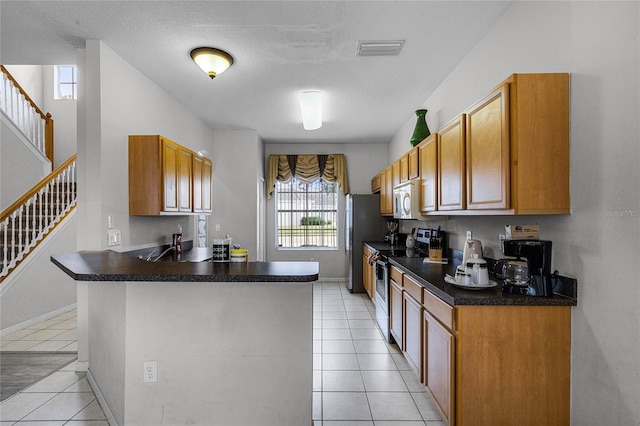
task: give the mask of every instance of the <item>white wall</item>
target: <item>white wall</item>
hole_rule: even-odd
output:
[[[209,246],[214,238],[223,238],[228,234],[233,240],[232,244],[238,244],[249,250],[249,257],[251,261],[256,261],[258,250],[258,179],[264,178],[264,167],[262,158],[263,144],[261,139],[255,130],[215,130],[215,144],[210,152],[213,164],[213,211],[208,221],[207,234],[207,245]],[[216,231],[216,225],[220,225],[220,229]]]
[[[195,240],[194,226],[195,220],[193,216],[134,217],[128,214],[128,134],[161,134],[194,151],[203,149],[213,152],[214,131],[113,51],[101,41],[88,40],[85,49],[80,51],[78,60],[80,79],[78,107],[79,203],[81,215],[80,225],[86,232],[79,234],[79,249],[98,249],[107,247],[107,216],[113,216],[116,228],[120,229],[122,234],[122,248],[151,244],[164,244],[171,242],[171,234],[177,232],[179,224],[183,228],[184,240]]]
[[[34,319],[41,321],[63,312],[65,308],[72,309],[76,303],[76,284],[68,276],[50,261],[50,255],[61,253],[75,251],[76,225],[76,218],[74,214],[55,228],[51,235],[31,252],[28,258],[14,270],[10,276],[3,281],[0,302],[0,327],[3,331],[13,327],[12,331],[34,325]]]
[[[269,155],[274,154],[290,155],[297,154],[326,154],[341,153],[345,155],[350,189],[351,194],[371,194],[371,178],[388,164],[387,149],[387,144],[327,144],[311,145],[302,143],[298,144],[266,144],[265,146],[265,165]],[[347,255],[344,244],[344,216],[345,198],[340,190],[338,213],[338,250],[291,250],[277,249],[275,243],[275,197],[267,200],[266,207],[267,211],[266,218],[266,242],[267,260],[271,261],[286,260],[317,260],[320,264],[319,278],[336,278],[343,279],[347,277]]]
[[[541,228],[541,238],[553,240],[553,268],[578,278],[578,306],[573,309],[572,376],[572,425],[640,425],[640,338],[640,288],[632,267],[640,251],[639,139],[640,91],[639,3],[635,2],[516,2],[428,99],[423,105],[433,113],[430,127],[433,131],[472,104],[510,74],[517,72],[571,72],[571,174],[572,214],[568,216],[542,217],[461,217],[443,221],[444,230],[453,231],[453,247],[461,249],[465,229],[471,229],[495,257],[500,257],[498,235],[507,223],[538,223]],[[405,151],[416,118],[411,117],[394,138],[390,147],[390,158],[395,158]]]
[[[36,184],[51,171],[51,163],[43,155],[33,148],[12,122],[1,112],[2,116],[0,126],[0,212],[8,207]]]

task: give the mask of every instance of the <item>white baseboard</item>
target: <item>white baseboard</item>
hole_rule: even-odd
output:
[[[28,320],[0,330],[0,337],[2,337],[29,327],[57,316],[67,312],[71,310],[76,309],[77,305],[76,303],[69,305],[39,316]]]
[[[86,377],[101,408],[110,426],[119,426],[102,393],[94,378],[90,369],[88,369],[87,372]]]

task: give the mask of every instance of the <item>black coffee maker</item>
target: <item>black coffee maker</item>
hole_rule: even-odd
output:
[[[502,251],[504,255],[522,258],[526,259],[528,268],[529,278],[528,286],[524,287],[510,284],[503,284],[502,290],[509,293],[525,294],[530,296],[553,297],[551,267],[551,262],[552,242],[544,240],[502,240]]]

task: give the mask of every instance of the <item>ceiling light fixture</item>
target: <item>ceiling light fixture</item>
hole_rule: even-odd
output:
[[[230,54],[220,49],[208,47],[200,47],[192,50],[190,54],[195,63],[212,79],[226,70],[233,64],[234,60]]]
[[[322,126],[322,96],[320,91],[302,91],[299,95],[299,100],[302,116],[303,128],[306,130],[316,130]]]

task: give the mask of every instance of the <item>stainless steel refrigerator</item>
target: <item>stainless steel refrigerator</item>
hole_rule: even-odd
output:
[[[362,258],[363,255],[362,246],[363,241],[383,241],[387,231],[386,220],[380,213],[380,198],[379,194],[349,194],[346,196],[345,221],[345,231],[346,238],[345,247],[348,257],[348,275],[347,288],[352,292],[359,293],[364,292],[363,281]]]

